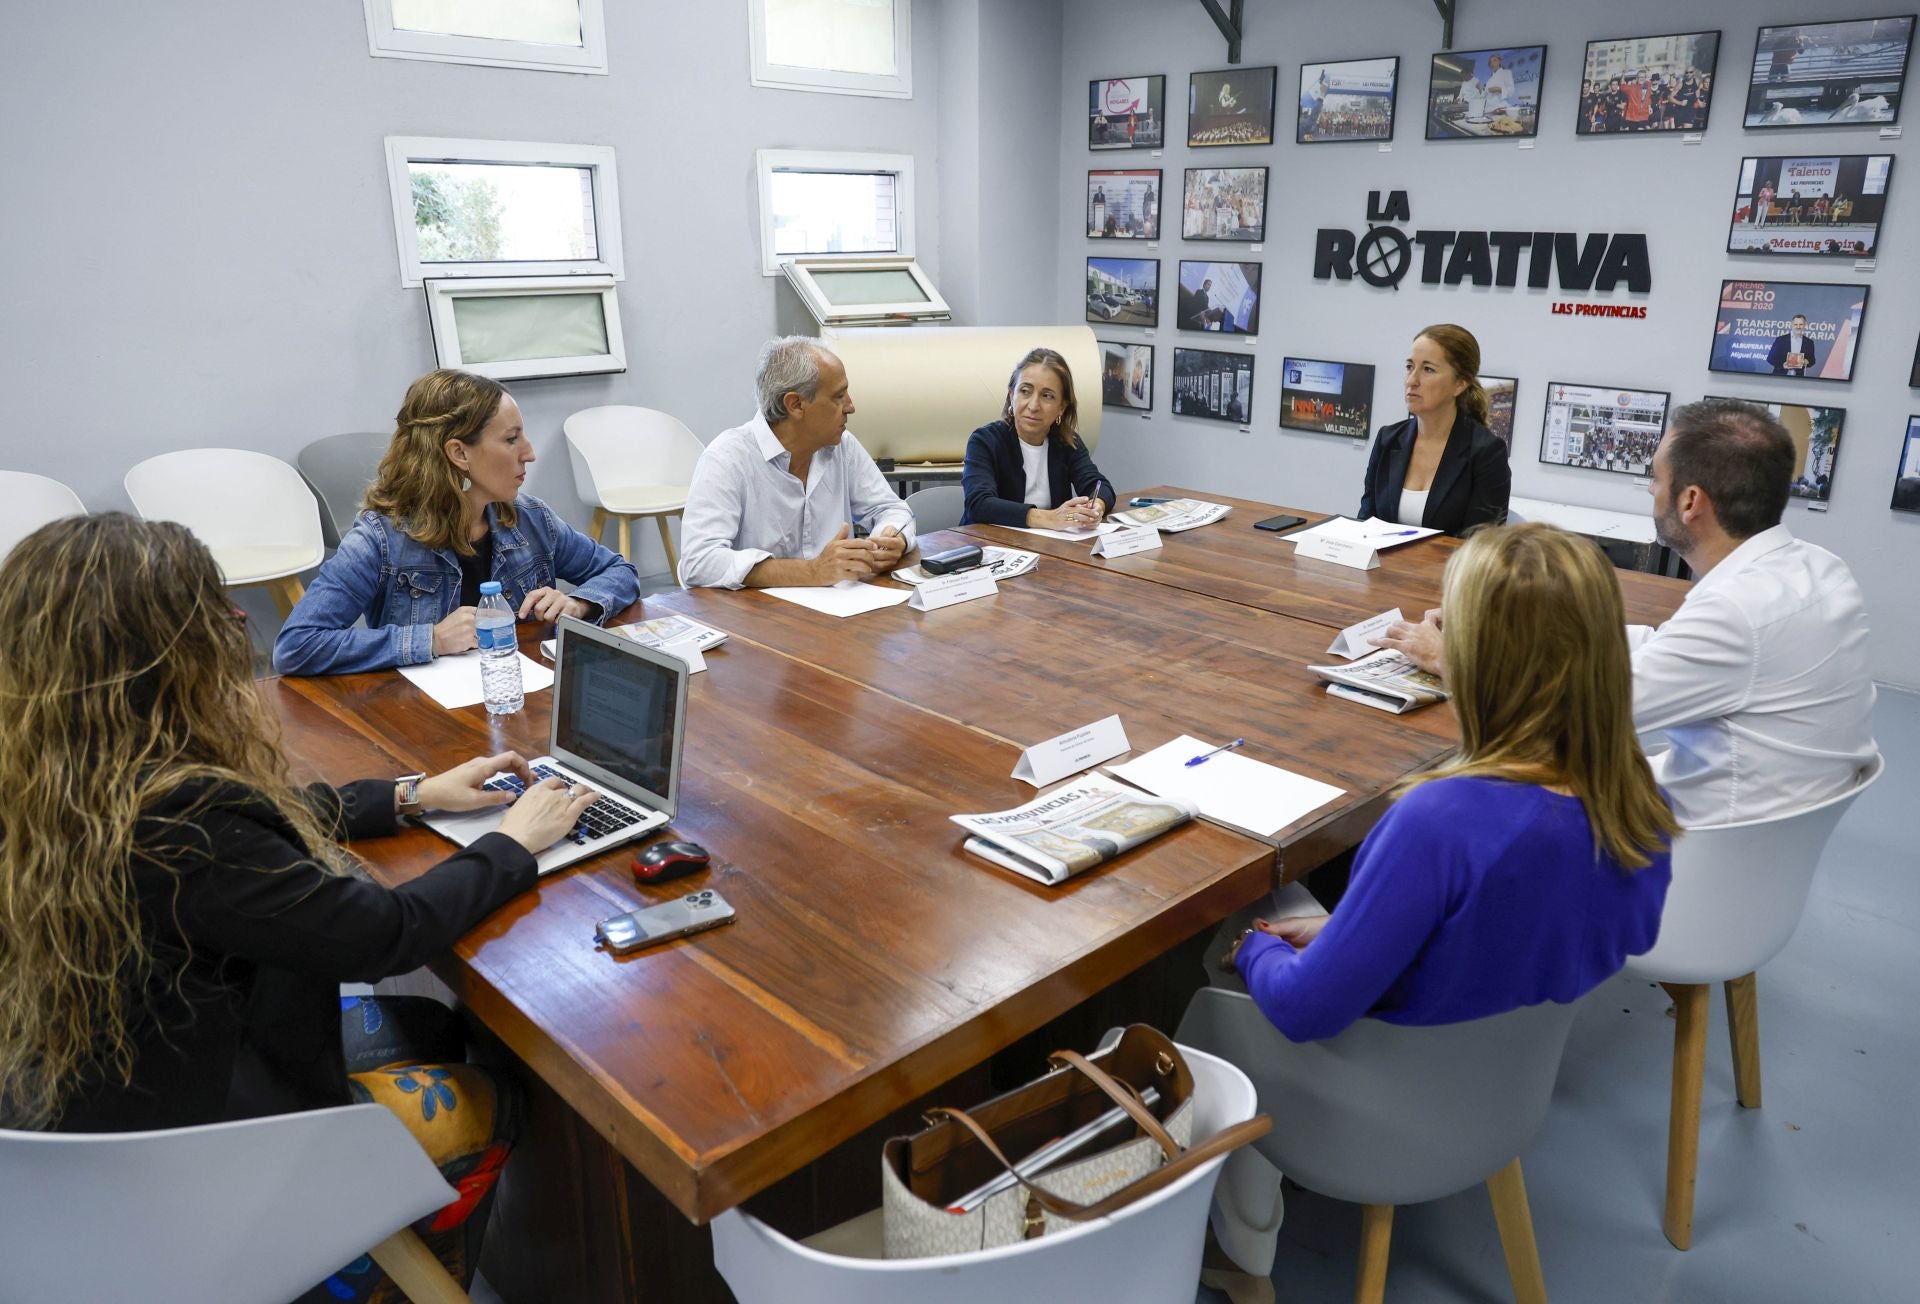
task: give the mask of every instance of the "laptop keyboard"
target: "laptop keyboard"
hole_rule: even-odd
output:
[[[565,835],[566,839],[580,845],[605,837],[620,830],[641,823],[647,816],[623,805],[604,798],[596,801],[583,812],[577,825]],[[512,773],[501,773],[485,782],[485,788],[522,794],[527,786]],[[536,764],[531,767],[537,781],[554,777],[570,783],[566,775],[547,765]]]

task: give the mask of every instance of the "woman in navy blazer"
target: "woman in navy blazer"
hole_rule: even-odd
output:
[[[1065,358],[1053,349],[1035,348],[1022,358],[1012,375],[1001,418],[972,432],[965,453],[962,483],[965,500],[961,522],[1060,529],[1090,529],[1115,505],[1115,491],[1099,472],[1077,432],[1077,405],[1070,368]]]
[[[1488,398],[1477,377],[1481,357],[1476,339],[1461,326],[1444,324],[1427,328],[1416,337],[1406,365],[1407,421],[1380,428],[1370,456],[1359,514],[1460,535],[1477,526],[1506,521],[1511,484],[1507,450],[1488,428]]]

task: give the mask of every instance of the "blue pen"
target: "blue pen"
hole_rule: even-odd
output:
[[[1246,740],[1242,738],[1238,738],[1229,743],[1214,748],[1205,753],[1190,759],[1184,763],[1186,767],[1192,767],[1202,763],[1214,755],[1243,746]]]
[[[1376,538],[1388,538],[1407,537],[1420,533],[1419,529],[1408,529],[1405,530],[1370,536]]]

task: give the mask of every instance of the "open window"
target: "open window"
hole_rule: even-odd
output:
[[[783,263],[783,271],[812,315],[822,326],[867,325],[886,323],[920,324],[951,319],[950,309],[923,270],[910,258],[895,256],[853,260],[796,258]]]
[[[427,278],[425,292],[438,364],[505,380],[626,371],[626,358],[614,280],[610,275],[482,278]]]
[[[601,0],[364,0],[372,56],[463,63],[544,71],[606,74],[608,69]]]

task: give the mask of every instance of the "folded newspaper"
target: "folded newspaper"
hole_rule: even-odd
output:
[[[1144,506],[1114,513],[1107,519],[1131,526],[1153,525],[1162,532],[1181,532],[1209,524],[1226,516],[1232,510],[1229,505],[1188,498],[1178,498],[1160,504]]]
[[[1015,809],[988,814],[951,816],[952,820],[973,835],[964,842],[965,849],[989,861],[1049,885],[1057,885],[1196,817],[1198,809],[1184,800],[1159,798],[1113,780],[1091,777],[1066,783]]]
[[[1382,649],[1348,664],[1308,666],[1308,670],[1328,682],[1327,691],[1331,694],[1397,714],[1446,700],[1450,697],[1441,680],[1419,668],[1401,652],[1391,649]]]
[[[983,559],[981,565],[963,573],[974,573],[983,571],[997,582],[1025,574],[1036,568],[1040,554],[1021,550],[988,545],[983,547]],[[889,578],[917,586],[934,577],[927,575],[918,564],[890,572]]]
[[[651,648],[690,642],[702,653],[726,641],[728,633],[681,616],[671,615],[614,627],[609,631]],[[557,640],[545,640],[540,645],[541,653],[550,660],[555,656]]]

